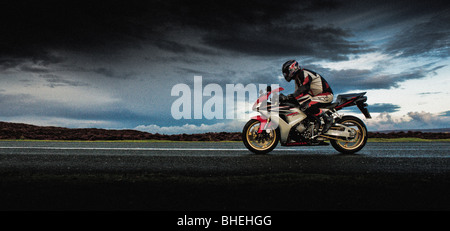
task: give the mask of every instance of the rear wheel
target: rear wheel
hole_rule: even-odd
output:
[[[351,129],[353,134],[352,138],[342,139],[331,139],[330,142],[334,148],[338,151],[342,153],[349,154],[355,153],[361,150],[365,145],[367,141],[367,129],[363,121],[356,117],[352,116],[344,116],[336,122]],[[332,127],[330,130],[334,128]]]
[[[259,128],[261,124],[261,122],[255,119],[251,119],[251,120],[247,122],[243,129],[242,135],[242,139],[246,147],[252,152],[256,154],[265,154],[271,151],[276,147],[278,143],[280,138],[279,134],[278,129],[268,131],[264,130],[260,133],[258,133]]]

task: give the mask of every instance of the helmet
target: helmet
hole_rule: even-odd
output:
[[[300,68],[300,67],[297,61],[293,60],[288,60],[290,61],[285,62],[282,67],[282,71],[283,75],[286,80],[286,81],[290,82],[291,81],[293,77]]]

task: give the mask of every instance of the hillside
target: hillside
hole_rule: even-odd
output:
[[[233,133],[225,132],[212,133],[194,134],[183,134],[169,135],[155,134],[134,130],[117,130],[90,128],[75,129],[49,126],[40,126],[18,123],[0,122],[0,140],[11,139],[51,140],[83,140],[87,141],[102,140],[160,140],[183,141],[241,141],[241,133],[237,132]],[[410,137],[428,139],[446,139],[450,138],[450,133],[446,132],[425,132],[415,131],[370,132],[369,133],[369,138],[395,138]]]
[[[21,139],[44,140],[87,140],[91,141],[96,140],[161,140],[184,141],[236,141],[241,140],[240,133],[230,133],[222,132],[216,133],[194,134],[189,135],[185,134],[169,135],[155,134],[134,130],[112,130],[108,129],[86,128],[76,129],[48,126],[40,126],[18,123],[0,122],[0,139]]]

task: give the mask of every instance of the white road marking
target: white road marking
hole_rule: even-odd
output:
[[[32,147],[0,147],[0,149],[32,149],[55,150],[142,150],[147,151],[145,150],[152,151],[249,151],[245,148],[144,148],[146,147],[140,148],[134,148],[104,147],[106,148],[100,147],[36,147],[30,146]],[[298,148],[293,147],[285,148],[276,148],[272,151],[280,150],[289,151],[293,151],[298,150],[296,151],[304,150],[302,151],[311,150],[316,150],[320,148],[313,146],[303,146]],[[382,151],[391,150],[397,150],[397,148],[392,148],[390,149],[386,147],[380,148],[373,148],[370,150],[384,150]],[[415,148],[402,148],[402,150],[422,150]],[[425,150],[427,149],[422,149]]]
[[[19,146],[10,146],[8,147],[0,147],[0,150],[62,150],[71,150],[102,151],[149,151],[149,154],[155,154],[151,151],[177,151],[181,152],[186,151],[211,152],[225,151],[226,152],[242,152],[251,153],[248,149],[244,148],[177,148],[163,147],[159,148],[155,147],[105,147],[48,147],[31,146],[27,147]],[[370,157],[394,158],[401,157],[428,158],[432,157],[443,158],[450,158],[450,155],[446,154],[440,154],[437,156],[420,153],[416,155],[410,155],[413,153],[385,154],[391,150],[399,150],[395,147],[391,148],[382,147],[384,148],[372,147],[369,153],[361,152],[361,156],[368,156],[364,154],[369,154]],[[323,154],[337,154],[339,153],[330,147],[325,149],[320,147],[310,146],[312,147],[304,146],[302,147],[275,148],[272,152],[294,153],[298,154],[301,153],[306,154],[319,152]],[[421,150],[420,148],[403,147],[402,151],[416,151]],[[121,155],[118,153],[109,153],[112,155]],[[130,153],[120,153],[127,156]],[[377,152],[382,150],[381,155]],[[86,153],[78,153],[81,154],[88,154]],[[101,154],[105,155],[106,153]]]
[[[243,149],[219,148],[112,148],[90,147],[0,147],[0,149],[33,149],[54,150],[125,150],[123,151],[129,150],[133,150],[154,151],[244,151],[249,149]]]
[[[0,147],[0,149],[29,149],[52,150],[108,150],[131,151],[250,151],[245,148],[124,148],[104,147],[106,148],[100,147]],[[304,151],[308,150],[308,148],[294,149],[296,148],[277,148],[272,151],[299,151],[303,150]]]

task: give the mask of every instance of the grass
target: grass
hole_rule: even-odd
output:
[[[369,137],[368,142],[450,142],[450,139],[427,139],[419,138],[410,137],[406,138],[370,138]]]
[[[115,143],[113,142],[138,143],[153,143],[157,142],[160,143],[181,142],[242,142],[240,141],[183,141],[163,140],[44,140],[24,139],[0,139],[0,141],[15,141],[36,142],[108,142]]]

